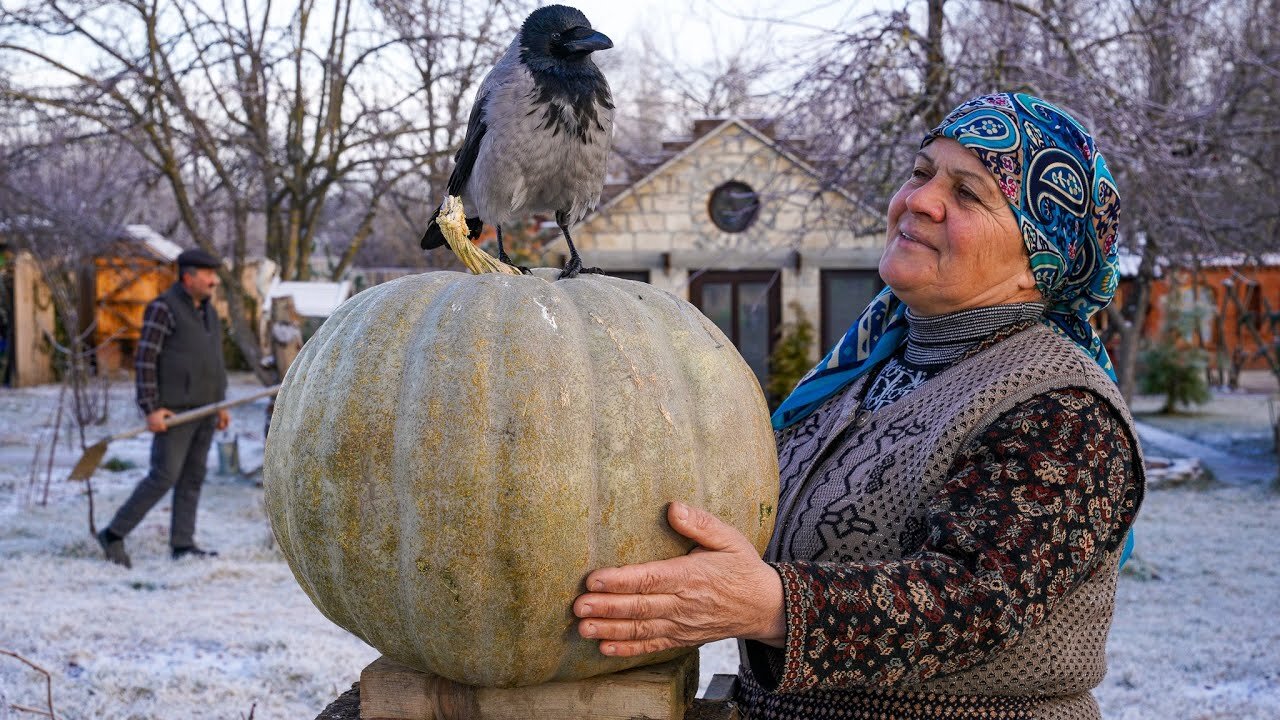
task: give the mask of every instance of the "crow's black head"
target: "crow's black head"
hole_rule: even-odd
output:
[[[613,47],[612,41],[605,35],[592,29],[591,24],[583,13],[574,8],[560,5],[548,5],[533,11],[524,22],[520,33],[521,59],[533,72],[548,71],[571,71],[577,65],[594,66],[588,59],[592,52]]]

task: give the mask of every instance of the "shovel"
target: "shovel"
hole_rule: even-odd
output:
[[[139,427],[103,438],[87,448],[73,468],[68,480],[73,481],[87,481],[102,460],[110,442],[130,438],[148,431],[148,427],[144,425]],[[203,406],[174,415],[166,420],[166,429],[182,424],[207,417],[219,411],[247,403],[261,398],[275,395],[281,387],[277,384],[246,396]]]

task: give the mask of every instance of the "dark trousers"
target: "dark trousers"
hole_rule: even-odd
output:
[[[203,420],[176,426],[153,436],[150,472],[137,486],[108,526],[111,532],[122,537],[132,531],[154,505],[172,488],[173,493],[170,539],[171,547],[193,547],[198,501],[205,477],[208,452],[212,442],[217,417],[210,417]]]

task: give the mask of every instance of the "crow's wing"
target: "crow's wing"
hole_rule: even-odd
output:
[[[455,158],[455,166],[451,173],[447,187],[449,195],[460,196],[463,192],[470,177],[480,150],[482,141],[487,131],[487,124],[485,120],[485,107],[490,95],[487,91],[477,98],[472,108],[464,141]]]

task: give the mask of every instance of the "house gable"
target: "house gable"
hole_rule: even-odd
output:
[[[830,251],[863,250],[878,257],[881,239],[858,234],[856,228],[875,226],[870,214],[843,190],[823,187],[814,169],[741,119],[730,119],[708,132],[600,207],[576,228],[575,237],[583,250],[607,253],[601,258],[622,259],[619,253],[633,253],[632,265],[649,265],[642,259],[655,253],[691,253],[711,264],[733,266],[781,261],[789,252],[822,255]],[[731,180],[746,184],[758,195],[760,207],[754,222],[743,232],[724,232],[712,222],[708,203],[714,189]]]

